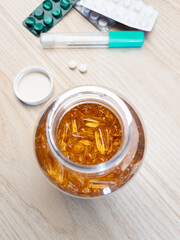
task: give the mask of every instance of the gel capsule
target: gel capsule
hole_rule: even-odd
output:
[[[122,129],[119,121],[115,114],[105,107],[97,104],[82,104],[73,108],[65,114],[60,122],[57,135],[58,141],[60,148],[64,155],[74,162],[87,165],[96,164],[108,161],[118,150],[121,144],[122,134],[117,134],[122,131]]]

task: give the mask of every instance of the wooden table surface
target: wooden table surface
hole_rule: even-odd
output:
[[[153,31],[147,34],[144,46],[140,49],[105,49],[43,50],[40,46],[39,40],[22,26],[22,21],[40,4],[42,0],[0,0],[0,125],[1,129],[0,142],[0,240],[40,240],[74,239],[103,240],[123,240],[130,239],[134,240],[163,239],[171,240],[180,239],[180,89],[180,0],[147,1],[158,10],[159,16]],[[41,114],[48,103],[35,107],[25,106],[15,96],[13,90],[13,80],[20,70],[31,65],[42,66],[48,70],[52,76],[55,83],[54,96],[58,96],[61,92],[71,87],[84,84],[96,84],[116,89],[135,105],[144,122],[147,135],[147,151],[142,168],[133,180],[123,188],[107,198],[88,200],[76,199],[61,193],[47,182],[39,169],[33,147],[35,127]],[[74,9],[57,25],[50,31],[54,32],[98,31]],[[85,74],[80,74],[78,70],[70,71],[67,64],[72,58],[79,64],[86,63],[89,71]],[[121,24],[115,29],[122,29]]]

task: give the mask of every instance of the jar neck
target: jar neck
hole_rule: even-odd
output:
[[[48,142],[51,150],[58,160],[60,164],[65,166],[70,169],[79,173],[90,174],[100,174],[111,170],[119,165],[122,161],[128,152],[131,141],[132,135],[132,116],[128,108],[125,103],[121,98],[111,91],[105,88],[89,85],[91,86],[83,86],[72,89],[64,93],[55,101],[50,110],[48,114],[46,125],[46,133]],[[108,108],[115,114],[119,121],[122,127],[122,142],[119,150],[109,161],[95,165],[83,165],[75,163],[68,159],[63,154],[60,150],[59,145],[57,141],[57,129],[61,120],[66,113],[71,109],[78,105],[88,103],[93,103],[102,105]]]

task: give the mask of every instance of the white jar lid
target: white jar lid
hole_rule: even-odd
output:
[[[48,100],[50,97],[53,91],[53,81],[49,73],[49,72],[42,68],[40,67],[32,66],[24,69],[17,75],[14,81],[14,91],[16,96],[24,103],[28,105],[38,105]]]

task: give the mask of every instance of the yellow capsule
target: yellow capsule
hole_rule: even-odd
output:
[[[119,121],[113,112],[107,108],[103,106],[96,104],[82,104],[75,107],[65,114],[60,123],[57,134],[58,142],[63,153],[68,159],[79,164],[86,165],[90,165],[102,163],[107,161],[113,157],[118,150],[122,139],[122,129]]]
[[[69,132],[70,128],[69,123],[66,122],[65,127],[65,134],[67,135]]]
[[[113,141],[113,145],[116,146],[120,146],[121,142],[121,139],[116,139]]]
[[[85,124],[85,125],[89,127],[96,128],[98,125],[99,127],[99,122],[89,122]]]
[[[82,118],[82,120],[90,122],[100,122],[98,120],[90,118]]]
[[[72,134],[73,137],[81,139],[82,138],[83,138],[85,137],[81,134],[77,132],[77,133]]]
[[[66,151],[66,143],[62,140],[60,143],[60,147],[62,151]]]
[[[72,133],[76,133],[77,131],[77,124],[75,119],[74,119],[71,124],[72,124]]]
[[[93,143],[91,141],[85,140],[80,140],[79,143],[81,143],[85,145],[91,145]]]
[[[101,154],[105,154],[105,150],[103,138],[102,137],[102,133],[100,129],[99,128],[99,132],[96,131],[95,133],[95,137],[96,145],[98,150]]]
[[[81,134],[79,135],[85,136],[83,137],[90,139],[88,138],[93,139],[94,139],[94,128],[93,130],[89,128],[81,128],[79,133]]]
[[[78,144],[74,144],[72,147],[72,152],[77,153],[82,153],[84,151],[84,147],[83,144],[79,143]]]
[[[108,153],[108,154],[112,152],[113,146],[111,141],[109,148]]]
[[[104,133],[105,137],[105,142],[104,140],[105,146],[106,151],[108,151],[110,143],[110,131],[107,129],[106,128],[104,132],[106,133]]]

